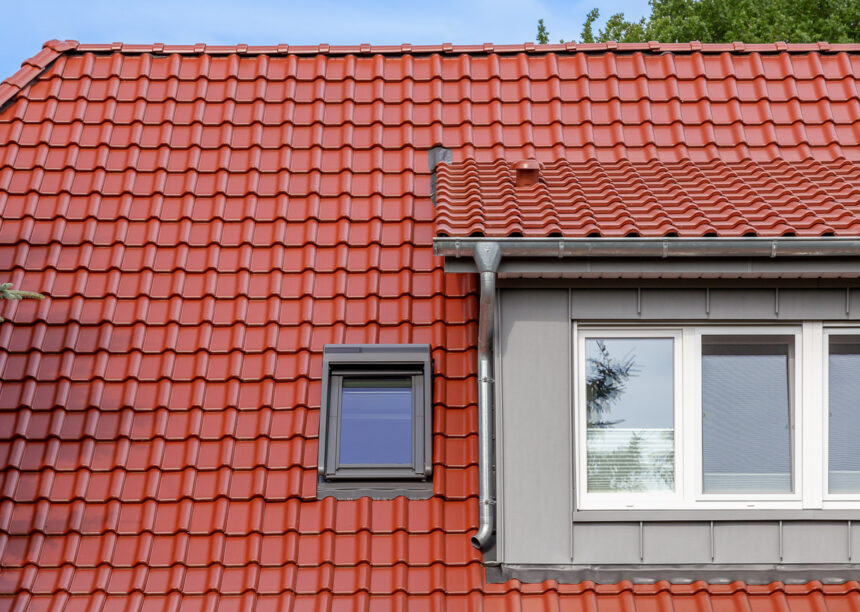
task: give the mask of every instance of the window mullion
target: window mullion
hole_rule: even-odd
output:
[[[685,379],[687,390],[685,411],[686,421],[685,434],[687,442],[685,460],[687,462],[686,501],[693,506],[702,493],[702,409],[701,386],[701,331],[697,328],[685,328]]]
[[[823,508],[824,481],[826,474],[826,463],[824,455],[824,419],[827,413],[824,402],[824,367],[825,353],[823,325],[821,321],[806,321],[802,326],[800,359],[798,364],[797,373],[798,385],[802,386],[797,395],[795,426],[801,430],[794,440],[799,440],[799,447],[795,451],[796,470],[804,508]]]
[[[681,368],[682,384],[681,429],[680,434],[682,441],[680,461],[683,465],[683,473],[681,485],[682,505],[692,506],[698,493],[700,466],[697,458],[701,453],[701,447],[698,422],[701,418],[700,404],[698,394],[699,383],[697,372],[700,367],[698,356],[698,337],[695,329],[688,327],[682,329],[681,344]]]

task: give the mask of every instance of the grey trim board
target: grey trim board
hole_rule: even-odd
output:
[[[439,145],[437,145],[428,150],[428,165],[430,173],[431,183],[431,199],[434,205],[436,204],[436,189],[437,179],[436,166],[441,163],[451,163],[453,158],[452,154],[452,150]]]
[[[402,496],[408,499],[430,499],[433,495],[433,485],[431,480],[410,482],[404,481],[389,482],[379,481],[328,481],[318,475],[317,484],[317,498],[333,497],[340,500],[353,500],[368,497],[374,499],[387,500]]]
[[[658,581],[686,584],[699,580],[704,580],[711,584],[725,584],[739,580],[751,584],[768,584],[777,580],[789,584],[804,584],[814,579],[827,584],[839,584],[857,579],[860,574],[860,564],[832,564],[798,565],[776,564],[702,564],[680,565],[636,564],[598,565],[518,564],[502,564],[486,567],[486,579],[488,583],[502,583],[514,578],[531,584],[551,579],[566,584],[592,581],[601,584],[616,584],[621,581],[631,581],[638,584],[652,584]]]
[[[742,288],[715,287],[691,288],[668,288],[648,287],[571,289],[571,317],[578,321],[667,321],[679,324],[683,321],[730,321],[739,323],[748,322],[818,320],[835,321],[847,321],[860,319],[860,292],[846,288],[824,288],[790,287],[756,288],[746,286]]]
[[[639,522],[714,521],[788,521],[811,520],[842,521],[860,521],[860,510],[828,509],[690,509],[686,510],[573,510],[573,523]]]

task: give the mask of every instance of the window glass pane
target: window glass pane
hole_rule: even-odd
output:
[[[672,338],[594,338],[586,341],[587,491],[592,492],[638,492],[674,490],[674,358]]]
[[[340,465],[357,465],[380,464],[412,465],[412,428],[413,408],[411,379],[356,379],[344,378],[342,382],[341,402],[339,454],[338,460]]]
[[[702,406],[704,491],[710,493],[783,493],[792,491],[791,458],[791,382],[790,367],[793,360],[794,339],[790,336],[704,336],[702,343]]]
[[[829,428],[829,493],[860,493],[860,410],[860,336],[830,336],[829,367]]]

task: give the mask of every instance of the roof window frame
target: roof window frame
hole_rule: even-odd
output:
[[[432,392],[432,362],[429,344],[344,344],[324,346],[320,412],[318,463],[318,496],[332,495],[349,499],[365,495],[378,498],[388,498],[398,495],[419,498],[429,497],[432,492],[432,419],[433,415]],[[409,378],[412,391],[412,464],[338,464],[339,457],[342,415],[342,390],[344,378],[370,379],[377,378]]]

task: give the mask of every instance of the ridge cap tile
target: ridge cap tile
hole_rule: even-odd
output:
[[[265,55],[290,53],[298,55],[318,54],[344,55],[376,53],[393,54],[459,53],[463,54],[490,53],[508,54],[521,52],[536,53],[546,53],[571,50],[587,52],[604,51],[638,51],[688,53],[695,52],[712,53],[735,51],[749,53],[760,52],[775,52],[804,53],[814,50],[825,52],[860,52],[860,43],[829,43],[825,41],[814,43],[787,43],[783,42],[767,43],[703,43],[696,41],[685,43],[663,43],[655,41],[644,43],[630,43],[611,41],[603,43],[560,43],[538,44],[529,41],[518,44],[456,44],[448,43],[417,45],[406,43],[399,45],[376,45],[365,43],[354,45],[332,45],[325,43],[314,45],[291,45],[287,44],[263,45],[208,45],[204,44],[190,45],[153,43],[149,44],[131,43],[80,43],[76,41],[50,41],[58,51],[76,50],[83,53],[113,51],[125,53],[145,53],[150,52],[165,53],[225,55],[235,54]]]

